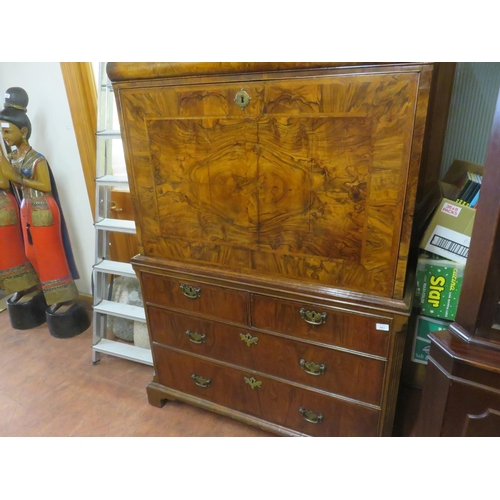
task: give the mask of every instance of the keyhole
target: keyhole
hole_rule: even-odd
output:
[[[251,99],[247,92],[242,89],[235,95],[234,100],[234,102],[242,109],[243,109],[248,106],[250,99]]]

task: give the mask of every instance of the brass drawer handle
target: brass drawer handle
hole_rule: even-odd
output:
[[[247,333],[246,335],[242,333],[239,334],[241,340],[245,342],[249,348],[252,344],[257,344],[258,342],[258,337],[253,337],[249,334]]]
[[[320,313],[311,310],[306,310],[305,308],[301,308],[299,312],[302,319],[309,324],[314,325],[320,325],[326,323],[327,314],[326,312]]]
[[[189,339],[192,343],[199,344],[203,344],[206,340],[206,335],[204,334],[200,334],[194,331],[188,330],[186,330],[185,334],[188,335]]]
[[[196,385],[200,387],[205,388],[209,387],[211,383],[211,379],[209,378],[205,378],[201,376],[194,374],[191,375]]]
[[[315,424],[321,423],[323,420],[323,414],[314,412],[315,411],[308,410],[300,406],[299,411],[303,418],[308,422]]]
[[[185,296],[191,299],[196,299],[201,297],[201,288],[188,285],[184,284],[180,284],[180,287],[182,291]]]
[[[244,377],[245,383],[247,383],[252,389],[253,391],[255,388],[259,388],[262,386],[262,382],[261,381],[257,381],[254,377],[248,378],[249,377]]]
[[[112,201],[110,204],[110,210],[116,212],[122,212],[123,210],[123,209],[118,207],[115,201]]]
[[[319,365],[313,362],[308,362],[303,359],[300,359],[300,367],[307,373],[315,376],[319,376],[325,373],[326,368],[326,364],[321,364]]]

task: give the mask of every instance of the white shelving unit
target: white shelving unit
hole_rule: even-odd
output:
[[[114,276],[136,277],[131,264],[113,261],[109,257],[110,232],[117,232],[135,234],[135,222],[131,220],[119,220],[111,218],[111,192],[113,188],[128,189],[128,180],[125,171],[116,173],[113,165],[118,153],[123,153],[120,131],[114,127],[118,126],[112,86],[107,78],[104,62],[99,65],[99,79],[97,149],[96,178],[96,203],[95,226],[96,236],[95,263],[93,270],[94,291],[93,296],[93,335],[92,360],[94,364],[99,362],[102,354],[115,356],[153,366],[151,350],[121,341],[107,339],[107,320],[109,316],[118,317],[141,322],[146,322],[144,308],[120,303],[109,300],[109,290]]]

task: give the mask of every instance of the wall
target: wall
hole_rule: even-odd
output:
[[[10,87],[17,86],[24,88],[29,96],[28,115],[32,124],[32,133],[29,144],[46,157],[54,174],[76,261],[80,276],[76,283],[79,291],[85,294],[91,294],[91,273],[94,260],[94,234],[93,221],[72,121],[61,71],[59,63],[21,63],[12,62],[8,63],[0,63],[0,96],[2,108],[5,91]]]
[[[442,161],[441,172],[443,176],[455,158],[479,164],[484,164],[489,139],[500,85],[500,63],[492,62],[461,62],[457,65]]]

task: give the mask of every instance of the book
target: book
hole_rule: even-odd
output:
[[[477,206],[478,201],[480,192],[480,188],[476,193],[474,197],[469,206],[471,207],[469,208],[474,208],[474,210]]]
[[[482,185],[477,183],[471,191],[464,200],[466,206],[470,206],[473,200],[479,192]]]
[[[482,176],[478,174],[471,172],[467,172],[466,176],[467,180],[458,194],[456,198],[455,202],[465,206],[469,206],[480,188],[482,180]]]
[[[468,190],[472,182],[472,181],[469,177],[466,182],[461,189],[456,197],[455,201],[458,203],[460,203],[463,198],[464,193]]]

